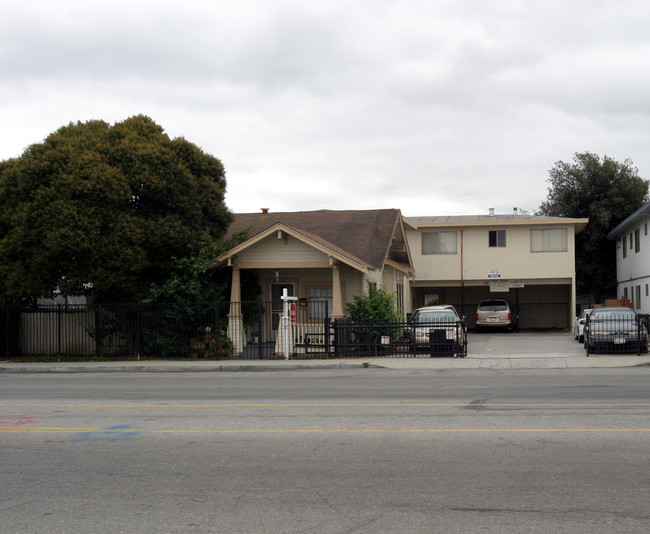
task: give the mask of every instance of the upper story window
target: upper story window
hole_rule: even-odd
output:
[[[635,243],[634,246],[635,253],[641,252],[640,251],[640,229],[636,229],[634,232]]]
[[[489,247],[506,247],[506,230],[489,230]]]
[[[532,229],[530,232],[531,248],[531,252],[535,253],[542,252],[567,252],[567,228],[558,228],[556,229]]]
[[[622,239],[622,250],[623,258],[627,258],[627,236],[624,236]]]
[[[426,232],[422,233],[422,255],[443,254],[457,254],[457,237],[455,231],[442,231],[438,232]]]

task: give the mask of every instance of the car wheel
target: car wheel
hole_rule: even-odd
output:
[[[580,336],[578,337],[580,338],[577,338],[579,343],[584,344],[584,335]]]

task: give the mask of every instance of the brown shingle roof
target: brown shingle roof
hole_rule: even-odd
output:
[[[401,220],[401,212],[396,209],[381,209],[377,210],[353,210],[337,211],[325,210],[294,212],[279,212],[235,214],[233,223],[229,227],[226,238],[248,229],[249,239],[278,223],[282,224],[316,238],[324,245],[334,247],[360,259],[373,269],[381,269],[389,255],[392,238]]]

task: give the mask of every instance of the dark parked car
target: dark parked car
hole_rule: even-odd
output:
[[[584,331],[584,341],[587,355],[601,350],[611,352],[635,351],[639,353],[646,353],[648,349],[648,334],[647,325],[634,310],[626,307],[604,307],[594,309],[588,317]]]

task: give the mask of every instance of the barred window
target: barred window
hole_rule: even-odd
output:
[[[320,288],[316,287],[308,289],[308,299],[309,319],[314,320],[325,319],[327,314],[331,314],[333,307],[333,292],[332,288],[326,288],[324,287]]]

